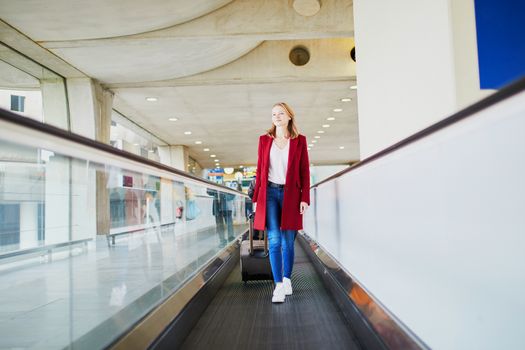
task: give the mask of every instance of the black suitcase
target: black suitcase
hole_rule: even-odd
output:
[[[264,236],[263,240],[253,240],[254,227],[253,229],[254,214],[252,213],[249,218],[249,230],[248,239],[241,242],[240,251],[240,263],[242,279],[245,283],[249,280],[273,280],[273,275],[271,269],[269,258],[267,236],[265,231],[260,232]]]

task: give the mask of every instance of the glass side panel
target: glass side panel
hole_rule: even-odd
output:
[[[119,165],[129,162],[130,166],[116,166],[114,161],[75,158],[50,149],[23,146],[0,140],[0,335],[0,348],[35,349],[53,349],[69,347],[78,342],[90,349],[104,348],[178,288],[227,245],[247,230],[247,197],[234,192],[145,166],[121,158]]]

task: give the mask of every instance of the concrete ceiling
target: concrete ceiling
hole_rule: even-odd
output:
[[[355,83],[355,64],[348,53],[353,46],[353,16],[351,0],[323,0],[319,12],[311,16],[302,16],[294,10],[293,1],[272,0],[262,1],[245,0],[225,1],[151,1],[147,3],[136,1],[87,2],[59,0],[21,2],[0,0],[2,20],[12,26],[79,71],[98,80],[115,93],[114,108],[127,117],[170,144],[188,146],[192,157],[204,167],[214,166],[208,153],[201,150],[207,146],[220,159],[222,166],[255,164],[256,159],[257,137],[269,127],[271,106],[278,101],[286,101],[295,109],[300,130],[311,141],[319,129],[325,132],[311,150],[311,159],[314,164],[339,164],[359,160],[358,133],[355,90],[349,90]],[[290,50],[297,45],[306,47],[310,54],[310,61],[304,66],[294,66],[288,59]],[[147,102],[145,97],[158,97],[158,102]],[[341,102],[341,98],[352,98],[352,102]],[[167,120],[171,117],[180,118],[176,123]],[[333,108],[343,108],[342,112],[334,113]],[[191,136],[184,135],[183,131],[193,131]],[[194,141],[203,141],[202,145],[196,146]],[[336,117],[334,121],[325,121],[329,117]],[[322,124],[330,124],[330,128],[322,128]]]
[[[0,0],[1,19],[36,41],[77,40],[81,39],[106,38],[142,33],[181,24],[211,12],[231,2],[233,0],[150,0],[146,2],[139,0],[92,0],[88,1],[80,0],[26,0],[22,1]]]

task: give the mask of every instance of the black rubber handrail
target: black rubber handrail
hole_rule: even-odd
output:
[[[508,98],[525,90],[525,77],[523,77],[510,84],[491,95],[465,108],[442,120],[396,143],[391,146],[376,153],[329,177],[310,187],[314,188],[322,184],[333,180],[347,173],[372,162],[384,156],[400,149],[416,141],[469,117],[482,110],[492,106]]]
[[[135,161],[155,167],[178,175],[182,177],[194,180],[210,186],[226,189],[247,197],[246,193],[204,179],[155,161],[139,156],[132,153],[115,148],[110,145],[97,141],[51,125],[47,124],[25,117],[16,114],[10,111],[0,108],[0,119],[18,125],[64,139],[115,155],[130,160]]]

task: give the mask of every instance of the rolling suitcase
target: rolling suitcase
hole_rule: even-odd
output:
[[[268,243],[266,232],[263,232],[264,240],[254,240],[253,237],[254,230],[253,226],[254,220],[254,213],[252,213],[249,218],[249,232],[248,239],[241,242],[240,251],[240,263],[242,279],[245,283],[249,280],[273,280],[273,277],[269,260]]]

